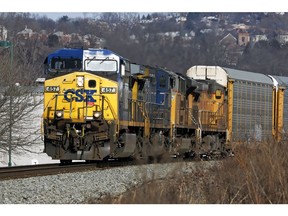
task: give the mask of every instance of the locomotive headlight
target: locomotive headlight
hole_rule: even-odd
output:
[[[84,77],[82,76],[78,76],[77,79],[77,86],[79,87],[83,87],[84,85]]]
[[[62,111],[58,111],[60,110],[56,111],[56,117],[59,118],[63,117],[63,111],[61,110]]]
[[[95,118],[99,118],[102,114],[103,113],[99,111],[95,111],[94,110],[93,115]]]

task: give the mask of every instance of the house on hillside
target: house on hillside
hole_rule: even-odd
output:
[[[7,36],[8,32],[6,28],[4,26],[0,25],[0,41],[6,41],[7,40]]]
[[[230,33],[227,34],[227,35],[222,38],[219,42],[219,43],[229,49],[230,48],[235,48],[237,45],[237,39]]]
[[[245,30],[238,30],[238,45],[241,46],[246,46],[250,41],[250,37],[249,33]]]
[[[33,30],[28,28],[27,27],[26,25],[25,28],[25,29],[17,33],[17,38],[19,39],[23,39],[21,40],[25,39],[26,40],[31,38],[33,34]]]
[[[254,43],[261,41],[268,41],[268,39],[266,35],[255,35],[251,38]]]
[[[246,31],[251,28],[249,27],[251,26],[247,25],[243,24],[245,23],[240,23],[238,24],[232,24],[232,27],[236,30]]]
[[[228,33],[224,38],[219,41],[219,44],[225,47],[225,55],[226,59],[225,60],[228,65],[233,65],[234,67],[237,63],[240,56],[242,55],[243,51],[243,47],[240,46],[239,47],[237,38],[235,37],[230,33]]]
[[[101,48],[105,47],[106,40],[103,38],[101,38],[91,34],[88,34],[83,36],[83,46],[86,47]]]
[[[251,34],[250,37],[250,47],[252,47],[257,43],[261,41],[268,41],[268,38],[266,34],[254,34],[256,35]]]
[[[187,18],[183,16],[179,16],[181,17],[176,17],[176,19],[175,19],[177,23],[186,22],[187,20]]]
[[[24,43],[29,40],[35,41],[39,41],[43,43],[46,43],[48,38],[47,32],[46,30],[42,30],[39,32],[33,32],[33,30],[26,27],[25,25],[25,29],[17,33],[17,40],[21,42],[22,44],[26,44]]]
[[[53,36],[58,38],[58,40],[59,44],[63,46],[68,46],[66,45],[70,44],[71,40],[72,40],[72,36],[69,34],[64,34],[64,32],[60,31],[56,31],[58,32],[55,32],[52,34]]]
[[[276,40],[281,44],[286,44],[288,41],[288,34],[287,33],[285,34],[280,34],[275,37]]]

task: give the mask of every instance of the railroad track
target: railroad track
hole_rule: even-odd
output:
[[[135,161],[124,160],[120,161],[114,160],[116,161],[103,161],[95,163],[77,162],[73,162],[72,164],[64,165],[60,165],[60,163],[41,164],[33,165],[18,166],[6,167],[0,167],[0,181],[3,180],[23,178],[50,175],[55,175],[64,173],[75,172],[84,172],[92,170],[101,169],[109,169],[114,167],[125,166],[131,166],[135,165],[135,166],[143,164],[147,164],[147,162]],[[159,163],[176,162],[183,162],[183,160],[175,159],[171,159],[164,162]],[[197,159],[193,162],[199,162]]]
[[[34,165],[15,166],[9,167],[0,167],[0,181],[3,180],[22,178],[49,175],[55,175],[63,173],[76,172],[82,172],[99,169],[107,169],[115,167],[131,165],[139,165],[139,163],[134,161],[124,160],[117,161],[116,159],[111,161],[101,161],[88,163],[84,162],[74,162],[71,164],[63,165],[59,163],[40,164]]]
[[[50,175],[54,175],[63,173],[74,172],[80,172],[87,171],[95,169],[99,169],[96,164],[79,163],[75,163],[68,165],[61,165],[61,167],[59,163],[53,163],[49,164],[45,164],[35,165],[24,166],[2,167],[0,169],[0,181],[3,180],[11,179],[24,178],[37,176]]]

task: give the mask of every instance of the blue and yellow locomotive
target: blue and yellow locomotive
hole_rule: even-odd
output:
[[[61,49],[49,55],[44,62],[47,77],[44,86],[44,106],[43,121],[45,152],[54,159],[59,159],[63,163],[68,163],[74,160],[101,160],[136,157],[160,157],[166,153],[172,156],[187,157],[196,155],[206,155],[212,152],[221,154],[227,151],[227,92],[224,87],[212,79],[208,80],[195,80],[189,77],[169,71],[163,68],[149,66],[133,63],[107,49]]]

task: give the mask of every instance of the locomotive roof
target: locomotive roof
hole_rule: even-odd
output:
[[[90,48],[85,50],[81,49],[63,48],[58,50],[48,55],[49,60],[50,59],[54,57],[56,57],[56,58],[60,56],[63,58],[72,58],[70,57],[82,59],[83,57],[83,52],[93,53],[94,52],[99,52],[99,51],[103,52],[104,55],[113,54],[118,56],[123,59],[127,60],[127,59],[112,51],[107,49],[98,49]]]
[[[193,66],[187,70],[187,76],[194,79],[199,80],[205,80],[209,79],[216,80],[216,82],[225,87],[227,87],[228,78],[229,79],[247,81],[266,84],[273,85],[273,81],[272,80],[269,76],[264,74],[235,69],[222,67],[218,66],[213,66],[195,65],[197,66]]]
[[[65,49],[60,49],[48,55],[48,58],[58,57],[59,56],[68,58],[73,57],[77,57],[81,59],[83,58],[83,49],[77,49],[63,48]]]
[[[96,48],[89,48],[85,50],[84,51],[84,52],[89,53],[91,53],[96,54],[97,52],[101,53],[102,51],[103,55],[109,55],[113,54],[119,57],[120,58],[127,60],[128,60],[128,59],[120,55],[119,54],[112,51],[108,49]]]

